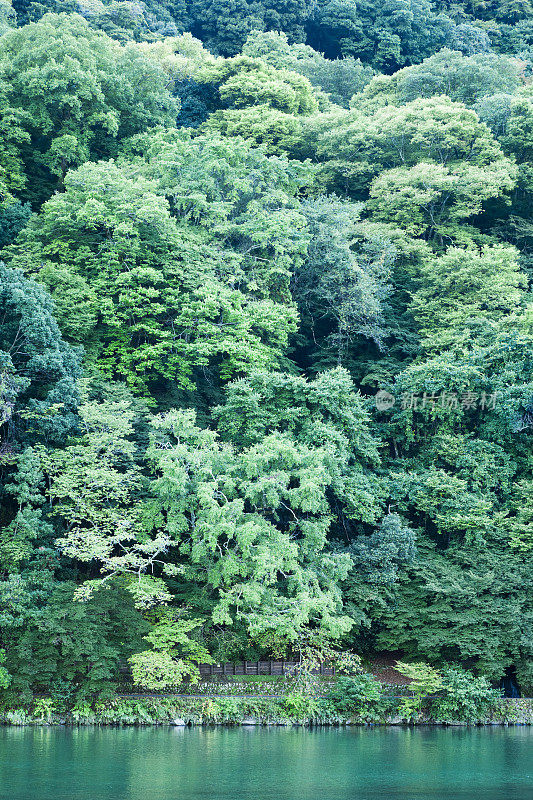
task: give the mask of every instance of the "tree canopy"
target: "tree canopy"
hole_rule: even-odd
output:
[[[531,620],[533,525],[533,170],[533,35],[529,2],[442,3],[437,0],[320,0],[316,3],[236,0],[39,0],[0,0],[0,683],[5,696],[68,696],[72,702],[114,693],[122,665],[129,663],[133,681],[155,690],[198,678],[197,662],[351,651],[368,657],[395,650],[403,670],[423,683],[464,668],[495,682],[515,673],[524,693],[533,687]]]

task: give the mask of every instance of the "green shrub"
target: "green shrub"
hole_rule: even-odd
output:
[[[432,718],[438,721],[484,721],[490,717],[492,707],[501,695],[500,691],[493,689],[487,679],[482,676],[476,677],[470,672],[459,667],[446,667],[440,671],[443,681],[443,687],[439,696],[430,703],[430,711]]]
[[[381,684],[369,674],[365,673],[348,677],[340,677],[335,686],[323,697],[327,704],[336,712],[342,714],[358,714],[363,716],[380,710],[381,706],[382,692]]]
[[[314,697],[305,694],[301,692],[295,691],[288,694],[283,702],[283,706],[286,711],[289,718],[299,720],[308,720],[317,716],[318,708],[318,704]]]
[[[52,722],[57,709],[52,698],[43,697],[35,699],[33,706],[33,716],[36,721],[39,722],[51,723]]]
[[[424,662],[416,662],[408,663],[397,661],[395,666],[396,670],[406,677],[410,678],[409,689],[411,696],[405,697],[402,701],[398,709],[399,713],[404,719],[409,721],[418,719],[421,713],[422,707],[427,697],[433,694],[443,687],[442,675],[438,671],[428,664]]]
[[[26,709],[22,708],[12,709],[5,711],[2,715],[2,723],[10,725],[27,725],[32,721]]]
[[[73,723],[80,725],[87,724],[94,724],[96,721],[96,714],[90,703],[86,701],[80,701],[74,705],[74,706],[70,711]]]

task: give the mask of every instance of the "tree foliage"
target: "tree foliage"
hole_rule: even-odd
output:
[[[0,690],[11,697],[45,693],[69,701],[112,692],[127,659],[137,683],[155,691],[198,677],[197,661],[298,656],[306,688],[312,666],[344,649],[353,663],[383,650],[396,652],[417,696],[403,707],[407,719],[419,713],[422,696],[438,689],[435,708],[442,718],[479,719],[492,697],[486,686],[513,672],[525,693],[533,687],[531,620],[533,372],[533,171],[533,39],[530,2],[443,3],[426,0],[353,1],[206,0],[0,0],[0,617]],[[358,677],[341,685],[329,705],[374,709],[376,688]],[[298,691],[288,705],[303,708]]]

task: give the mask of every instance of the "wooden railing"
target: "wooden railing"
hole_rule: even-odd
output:
[[[285,660],[244,661],[232,663],[214,664],[198,664],[201,676],[248,675],[288,675],[293,674],[299,662],[292,660]],[[319,668],[312,671],[315,674],[335,676],[335,667],[321,664]]]

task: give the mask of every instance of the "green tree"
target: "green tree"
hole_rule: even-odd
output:
[[[6,33],[0,40],[0,83],[6,87],[7,112],[19,125],[19,157],[23,161],[26,178],[32,176],[22,194],[36,204],[47,198],[57,186],[61,186],[67,170],[91,158],[109,156],[116,148],[117,139],[136,133],[153,125],[172,122],[179,108],[166,87],[167,78],[157,62],[146,58],[135,45],[119,46],[103,33],[92,30],[80,15],[48,14],[39,21]]]
[[[370,67],[364,66],[360,60],[350,57],[332,60],[326,59],[322,54],[305,44],[289,44],[287,35],[283,32],[264,32],[256,30],[250,33],[243,48],[243,53],[254,58],[259,58],[277,69],[290,70],[298,73],[309,79],[312,85],[324,91],[333,103],[346,107],[352,95],[362,90],[372,77],[373,71]]]
[[[212,659],[207,649],[188,635],[202,624],[202,619],[180,619],[177,613],[167,608],[160,613],[156,622],[144,639],[152,645],[152,649],[133,655],[130,659],[134,683],[147,689],[158,690],[180,685],[185,677],[194,682],[198,682],[200,675],[197,663],[212,663]]]
[[[448,666],[440,670],[444,684],[439,694],[440,696],[431,703],[431,713],[434,718],[445,721],[462,720],[475,722],[489,717],[492,706],[499,696],[499,692],[492,688],[488,680],[483,676],[476,677],[470,672],[455,666]]]
[[[511,534],[510,539],[511,545],[519,550],[528,553],[533,547],[533,481],[525,479],[517,482],[514,488],[513,494],[510,500],[510,516],[507,522]]]
[[[331,58],[350,55],[358,57],[381,71],[391,72],[406,64],[419,62],[423,58],[430,55],[444,45],[453,28],[452,20],[443,14],[435,14],[428,0],[410,0],[406,4],[396,0],[386,5],[380,5],[367,0],[357,4],[352,0],[326,0],[316,5],[309,27],[308,43]]]
[[[310,125],[308,133],[317,141],[315,152],[323,165],[321,169],[328,186],[364,198],[372,180],[376,179],[375,200],[370,205],[378,211],[378,217],[405,225],[411,234],[422,235],[427,227],[429,237],[440,222],[431,218],[432,203],[437,211],[443,201],[447,219],[462,219],[479,212],[480,200],[499,196],[512,187],[516,172],[513,164],[508,160],[486,126],[480,122],[476,113],[444,97],[416,100],[400,107],[384,106],[371,113],[362,111],[340,112],[331,118],[327,115]],[[414,214],[414,228],[409,225]],[[384,203],[391,206],[380,211]]]
[[[356,623],[350,634],[350,639],[358,645],[364,629],[371,629],[374,620],[379,614],[379,609],[386,607],[394,595],[394,588],[403,575],[402,567],[415,563],[417,554],[416,545],[416,534],[399,514],[389,512],[382,519],[378,527],[369,534],[362,532],[353,536],[349,544],[339,542],[339,548],[350,555],[353,566],[343,584],[343,594],[347,609]]]
[[[146,630],[146,625],[126,594],[117,589],[107,588],[85,603],[76,602],[72,598],[75,585],[69,581],[60,582],[52,581],[49,586],[49,594],[39,608],[28,611],[20,627],[7,628],[3,633],[8,643],[8,657],[5,663],[12,677],[8,690],[11,698],[31,700],[32,695],[44,693],[66,704],[86,698],[112,695],[117,685],[120,661],[139,647],[140,637]]]
[[[0,264],[0,428],[3,446],[10,446],[23,435],[31,442],[37,433],[42,437],[60,439],[75,424],[74,415],[78,399],[76,383],[80,370],[80,351],[69,346],[63,339],[53,313],[52,301],[42,286],[27,278],[19,270],[11,270]]]
[[[16,471],[13,476],[13,481],[4,485],[4,493],[16,497],[17,505],[16,513],[10,523],[0,529],[0,564],[5,571],[17,571],[19,564],[31,555],[33,540],[41,537],[51,542],[53,538],[53,529],[44,516],[42,507],[45,502],[44,485],[44,475],[37,455],[31,447],[27,447],[16,459]]]
[[[442,678],[439,672],[429,665],[423,662],[408,663],[397,661],[395,666],[396,670],[410,679],[409,688],[413,694],[413,698],[406,698],[403,702],[400,712],[405,714],[410,718],[413,712],[420,712],[422,703],[427,696],[442,688],[443,684]]]
[[[482,213],[484,201],[500,196],[514,187],[515,172],[511,163],[503,160],[498,164],[493,164],[491,168],[463,163],[452,166],[421,162],[410,168],[401,167],[382,172],[373,182],[370,188],[370,198],[367,206],[375,219],[394,223],[414,236],[419,236],[441,248],[446,244],[466,244],[480,236],[474,227],[465,225],[464,221]]]
[[[351,562],[347,554],[334,554],[327,548],[327,535],[342,502],[347,516],[371,518],[380,512],[372,501],[372,483],[363,466],[377,457],[376,447],[366,428],[366,416],[344,370],[322,375],[309,385],[304,379],[258,374],[252,379],[237,382],[228,389],[228,402],[218,410],[220,439],[211,431],[197,428],[192,412],[173,412],[155,420],[152,444],[148,454],[156,479],[153,485],[155,509],[164,521],[164,530],[177,540],[184,577],[197,585],[206,582],[211,596],[213,622],[224,627],[243,621],[253,642],[300,647],[312,637],[336,641],[349,629],[351,622],[343,613],[338,581],[344,578]],[[338,498],[334,505],[329,498],[331,493]]]
[[[217,383],[244,372],[252,366],[281,365],[289,332],[295,329],[296,313],[288,291],[292,266],[306,251],[305,221],[298,212],[293,196],[305,178],[305,170],[276,159],[272,161],[242,145],[237,150],[225,145],[225,161],[216,139],[206,138],[192,145],[188,137],[175,137],[175,144],[154,143],[151,164],[145,168],[149,181],[136,168],[111,162],[89,163],[66,176],[64,192],[50,199],[22,233],[10,252],[13,264],[24,266],[49,287],[56,303],[56,315],[64,333],[73,342],[83,342],[88,356],[104,373],[145,393],[159,382],[176,382],[183,390],[195,386],[196,371],[211,367]],[[231,206],[221,205],[219,197],[229,182],[248,169],[238,161],[239,152],[269,171],[270,183],[265,172],[260,189],[249,175]],[[206,161],[198,168],[196,154],[205,148]]]
[[[462,663],[494,680],[499,680],[510,666],[515,665],[525,688],[531,686],[531,656],[533,645],[530,632],[532,615],[530,592],[531,568],[529,561],[510,552],[508,541],[493,534],[488,543],[460,545],[442,552],[426,542],[418,541],[419,558],[416,564],[409,567],[401,578],[399,589],[385,611],[376,614],[380,627],[377,643],[378,648],[397,647],[413,659],[425,658],[434,665],[449,662]]]
[[[189,12],[193,21],[192,33],[200,38],[214,52],[224,55],[234,55],[240,51],[249,33],[254,29],[275,30],[284,30],[292,41],[303,41],[305,37],[305,24],[309,16],[309,8],[303,0],[288,0],[284,3],[277,0],[269,0],[265,3],[253,3],[245,0],[196,0],[191,0]]]
[[[213,622],[230,627],[235,619],[244,621],[252,640],[271,634],[278,642],[296,643],[310,626],[327,639],[338,639],[350,626],[350,620],[343,614],[338,582],[350,565],[346,556],[332,556],[324,551],[329,520],[326,487],[331,480],[326,471],[321,450],[299,445],[281,434],[272,434],[260,443],[238,452],[228,444],[220,443],[213,433],[196,428],[192,413],[174,412],[156,421],[156,433],[149,455],[156,477],[154,484],[155,504],[169,534],[177,539],[186,578],[197,583],[206,580],[213,598]]]
[[[11,681],[11,677],[8,671],[3,665],[6,659],[5,651],[0,649],[0,689],[7,689],[9,686]]]
[[[142,485],[140,472],[135,460],[136,445],[132,438],[135,409],[126,401],[111,403],[88,401],[79,407],[83,435],[64,448],[40,452],[42,468],[46,478],[47,494],[53,506],[53,515],[65,532],[56,542],[63,554],[83,564],[97,563],[106,582],[115,578],[130,591],[140,608],[169,600],[170,596],[163,581],[158,575],[164,565],[164,555],[173,541],[166,535],[150,536],[150,520],[144,519],[140,502]],[[100,578],[85,583],[76,594],[80,599],[87,599],[103,584]],[[175,570],[167,566],[166,571],[173,574]]]
[[[364,337],[381,344],[384,336],[383,301],[388,292],[388,281],[394,250],[381,239],[374,243],[360,222],[361,205],[343,201],[327,196],[304,202],[301,208],[307,219],[311,237],[305,261],[295,272],[292,285],[293,296],[298,301],[303,327],[312,332],[312,337],[322,350],[322,359],[314,349],[313,355],[315,368],[319,368],[325,360],[324,348],[332,349],[334,361],[343,365],[355,339]]]
[[[242,136],[257,144],[265,144],[271,153],[278,154],[289,149],[294,139],[298,139],[301,118],[312,116],[318,109],[318,102],[310,82],[306,77],[291,70],[275,68],[259,59],[243,55],[219,61],[204,68],[200,77],[206,83],[217,87],[221,108],[213,112],[204,124],[204,129],[218,131],[231,136]]]
[[[438,95],[445,95],[455,102],[461,102],[470,107],[481,98],[499,93],[513,93],[520,85],[521,68],[516,59],[492,53],[479,53],[467,56],[455,50],[445,48],[425,59],[421,63],[406,67],[389,76],[379,75],[372,80],[361,95],[353,99],[355,108],[363,103],[376,107],[382,106],[386,103],[401,104],[411,102],[419,98],[427,98]]]
[[[426,352],[460,352],[466,349],[482,335],[488,335],[497,328],[503,318],[520,310],[527,282],[525,275],[521,272],[517,252],[514,248],[502,244],[481,249],[449,248],[444,255],[431,260],[417,281],[418,287],[413,296],[412,308],[419,325]]]

